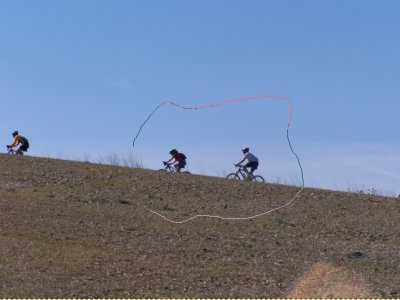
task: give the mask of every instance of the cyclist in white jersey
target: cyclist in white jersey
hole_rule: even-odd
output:
[[[244,157],[241,161],[236,164],[237,167],[247,159],[249,161],[244,165],[243,166],[243,170],[246,172],[247,176],[248,179],[252,179],[253,173],[258,167],[259,163],[259,161],[257,157],[253,154],[249,152],[249,148],[248,147],[244,148],[242,150]],[[251,168],[250,172],[246,169],[248,168]]]

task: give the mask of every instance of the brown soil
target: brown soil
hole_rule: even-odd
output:
[[[166,174],[155,171],[114,167],[38,158],[0,155],[0,297],[238,297],[380,297],[387,298],[400,297],[400,200],[389,198],[313,189],[305,189],[298,200],[286,208],[250,221],[227,221],[215,219],[199,219],[179,225],[170,223],[151,213],[149,209],[157,211],[173,219],[183,219],[198,214],[215,214],[227,216],[248,216],[282,205],[294,196],[299,188],[280,185],[262,184],[186,174]]]

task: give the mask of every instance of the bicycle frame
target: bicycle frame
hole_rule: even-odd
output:
[[[246,172],[244,170],[242,165],[235,165],[238,169],[235,173],[231,173],[226,176],[227,179],[231,179],[248,180],[265,183],[265,179],[261,176],[259,175],[255,175],[252,173],[251,172],[251,177],[247,176]]]
[[[238,169],[235,174],[238,175],[240,174],[243,179],[246,179],[247,177],[247,175],[243,169],[243,167],[244,166],[240,165],[236,167],[238,167]]]
[[[170,172],[176,172],[176,170],[172,163],[165,163],[165,165],[164,163],[165,167],[164,169]]]
[[[165,166],[164,169],[159,169],[159,171],[168,172],[174,173],[177,172],[177,171],[173,163],[171,163],[163,162],[164,166]],[[179,173],[187,174],[191,174],[191,173],[187,171],[184,171]]]
[[[7,153],[11,155],[16,155],[17,153],[17,151],[10,147],[10,149],[9,147]]]

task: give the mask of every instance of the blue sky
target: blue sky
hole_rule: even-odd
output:
[[[16,128],[31,141],[30,155],[60,157],[74,159],[106,157],[112,153],[119,155],[130,154],[142,161],[146,168],[157,169],[173,146],[187,155],[189,168],[193,173],[220,175],[233,170],[233,163],[241,159],[241,148],[248,145],[261,161],[259,172],[269,180],[298,184],[300,176],[297,164],[286,143],[287,106],[284,102],[270,99],[228,105],[210,110],[180,111],[168,105],[159,110],[144,128],[133,150],[132,142],[141,124],[152,110],[164,100],[169,99],[187,106],[198,106],[232,99],[262,95],[277,95],[290,98],[293,104],[294,116],[290,133],[293,145],[303,164],[306,185],[337,189],[375,189],[396,194],[400,193],[400,150],[398,113],[400,109],[398,86],[400,75],[399,1],[294,1],[224,1],[194,0],[168,1],[0,1],[0,144],[11,144],[11,132]]]

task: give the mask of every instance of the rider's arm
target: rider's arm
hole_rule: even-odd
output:
[[[237,165],[239,165],[244,162],[246,158],[243,158],[241,161],[236,164]]]
[[[171,158],[167,161],[165,162],[169,163],[170,162],[175,158],[173,157]]]
[[[10,149],[11,148],[18,146],[19,142],[20,144],[18,137],[19,136],[16,136],[14,141],[13,144],[10,145]]]

